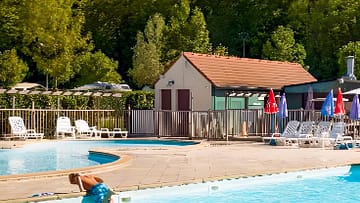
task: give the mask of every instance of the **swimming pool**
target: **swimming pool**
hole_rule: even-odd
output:
[[[125,140],[77,141],[46,141],[38,143],[28,144],[21,148],[9,149],[0,149],[0,175],[24,174],[28,173],[61,170],[84,167],[108,163],[116,160],[118,157],[109,156],[105,156],[95,153],[89,155],[89,149],[103,147],[128,147],[145,146],[149,147],[162,146],[183,146],[195,144],[195,142],[166,140],[134,140],[129,139]]]
[[[122,192],[115,196],[116,202],[120,203],[124,202],[139,203],[163,203],[167,202],[178,203],[182,202],[211,203],[266,202],[332,202],[360,202],[360,194],[358,190],[360,187],[360,165],[349,166],[326,169],[313,170],[270,175],[235,179],[179,186],[150,189],[136,191]],[[51,201],[47,202],[65,203],[70,202],[86,202],[83,197]]]

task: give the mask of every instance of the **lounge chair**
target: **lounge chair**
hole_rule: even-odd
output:
[[[12,135],[17,138],[25,139],[32,138],[38,139],[38,138],[42,139],[44,135],[44,133],[38,133],[34,130],[36,129],[27,129],[23,120],[21,117],[13,116],[8,118],[11,128],[11,135]]]
[[[98,134],[98,131],[95,126],[90,127],[86,121],[84,120],[78,119],[80,120],[75,120],[75,122],[76,134],[81,137],[85,135],[85,136],[92,137],[94,136],[95,138]]]
[[[122,137],[120,138],[127,138],[128,134],[128,131],[125,131],[120,128],[115,128],[112,130],[111,131],[107,128],[101,128],[100,132],[99,130],[100,136],[100,138],[102,134],[107,134],[108,138],[114,138],[116,134],[118,134]]]
[[[291,138],[295,136],[300,123],[299,121],[292,120],[294,121],[289,121],[286,127],[285,128],[283,133],[274,133],[270,136],[272,137],[263,137],[263,141],[271,145],[284,145],[288,144],[286,142],[288,138]]]
[[[75,127],[71,125],[71,122],[69,118],[64,116],[57,118],[56,134],[55,132],[55,134],[57,138],[62,137],[66,137],[66,135],[70,135],[72,137],[70,138],[75,138]]]
[[[334,122],[331,130],[328,137],[329,142],[334,148],[335,149],[348,149],[352,148],[355,144],[353,139],[351,136],[347,136],[345,135],[346,123],[344,122]]]
[[[331,122],[329,121],[320,121],[315,127],[315,128],[313,136],[306,138],[299,139],[299,146],[302,147],[324,147],[326,143],[325,143],[328,136],[330,132],[331,126]]]

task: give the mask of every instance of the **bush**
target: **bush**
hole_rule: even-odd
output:
[[[59,98],[60,109],[77,109],[81,110],[88,109],[106,109],[125,110],[129,108],[132,109],[152,109],[154,101],[154,93],[146,91],[133,91],[129,92],[123,92],[121,97],[109,97],[67,96],[35,95],[7,94],[0,94],[0,108],[13,108],[13,96],[15,99],[15,108],[32,108],[32,102],[34,102],[34,108],[39,109],[54,109],[58,108],[58,100]]]

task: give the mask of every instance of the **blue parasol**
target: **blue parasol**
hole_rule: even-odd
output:
[[[321,111],[321,115],[326,116],[328,116],[333,117],[334,115],[334,103],[333,94],[333,90],[331,90],[328,94],[322,106]]]
[[[357,94],[355,94],[353,98],[352,104],[351,106],[349,118],[353,120],[359,120],[360,118],[360,108],[359,99]]]
[[[279,109],[278,116],[280,119],[288,117],[288,113],[287,104],[285,93],[283,93],[280,100]]]

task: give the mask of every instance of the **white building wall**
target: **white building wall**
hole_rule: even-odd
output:
[[[155,109],[159,110],[161,106],[161,89],[171,89],[172,105],[172,110],[177,110],[177,89],[190,89],[190,95],[194,99],[189,103],[193,104],[192,109],[196,111],[208,111],[211,107],[211,83],[186,60],[184,56],[181,56],[170,68],[164,75],[163,74],[155,85]],[[174,84],[170,86],[167,82],[173,80]]]

